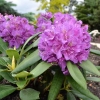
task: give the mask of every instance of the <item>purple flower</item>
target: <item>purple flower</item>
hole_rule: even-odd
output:
[[[66,62],[69,61],[70,61],[76,64],[83,62],[81,61],[87,60],[90,48],[90,40],[91,40],[90,36],[88,32],[88,27],[89,26],[85,25],[83,27],[82,22],[83,21],[79,21],[71,15],[67,14],[57,13],[51,16],[54,18],[54,21],[46,28],[40,36],[40,38],[38,46],[39,52],[42,59],[42,60],[53,63],[53,62],[59,64],[60,67],[64,74],[68,74],[68,71],[66,67]]]
[[[42,32],[46,29],[52,24],[51,20],[52,16],[52,13],[48,12],[49,13],[41,14],[37,20],[37,22],[36,27],[37,25],[36,34],[38,32]]]
[[[35,30],[34,31],[34,26],[29,24],[27,19],[25,18],[21,18],[23,17],[17,16],[18,17],[11,15],[6,15],[4,16],[0,14],[0,36],[4,41],[8,42],[10,47],[14,47],[18,48],[23,44],[24,44],[27,39],[31,36],[33,35]]]

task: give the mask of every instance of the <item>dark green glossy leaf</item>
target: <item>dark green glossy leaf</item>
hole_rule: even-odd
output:
[[[67,92],[67,100],[76,100],[75,96],[70,92]]]
[[[81,67],[87,71],[88,71],[94,74],[99,75],[100,75],[100,73],[96,67],[96,66],[93,65],[92,62],[91,62],[88,60],[84,61],[80,64],[80,68]]]
[[[91,99],[86,96],[75,90],[72,90],[72,93],[83,100],[83,99],[86,100],[94,100],[92,99]]]
[[[7,43],[5,43],[0,37],[0,51],[3,53],[7,53],[4,51],[6,51],[8,47]]]
[[[67,67],[69,71],[70,74],[77,83],[81,86],[86,89],[87,87],[86,81],[84,77],[79,69],[77,65],[70,63],[72,62],[67,62]]]
[[[0,74],[0,81],[4,80],[3,79],[3,78]]]
[[[78,83],[77,85],[77,81],[76,83],[71,76],[67,76],[68,80],[71,85],[72,88],[77,91],[86,96],[87,98],[95,100],[99,100],[99,98],[94,95],[87,89],[82,88]]]
[[[58,71],[56,72],[51,85],[48,97],[48,100],[55,100],[59,92],[61,87],[64,80],[64,76],[62,72],[60,71]]]
[[[9,81],[10,82],[14,84],[15,83],[15,79],[14,79],[9,71],[1,71],[0,74],[4,79]]]
[[[8,85],[1,85],[0,83],[0,100],[12,93],[16,90],[16,88],[12,86]]]
[[[21,100],[38,100],[39,98],[39,94],[41,94],[37,91],[33,89],[29,88],[25,89],[24,89],[20,91],[20,96]]]

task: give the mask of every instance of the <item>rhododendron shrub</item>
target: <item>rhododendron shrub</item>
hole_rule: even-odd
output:
[[[92,74],[100,75],[100,73],[98,70],[88,59],[89,54],[90,50],[90,43],[91,39],[89,34],[88,31],[88,25],[85,25],[80,21],[73,16],[69,14],[63,14],[59,12],[54,14],[51,13],[51,12],[47,12],[49,13],[42,14],[38,17],[37,22],[35,28],[34,26],[29,24],[28,20],[19,16],[18,17],[11,15],[4,15],[4,16],[0,14],[0,54],[1,52],[0,61],[0,100],[17,90],[18,92],[19,90],[19,95],[21,100],[43,100],[41,99],[48,100],[57,100],[55,99],[62,100],[76,100],[76,98],[84,100],[99,100],[99,98],[92,94],[87,88],[87,79],[89,79],[89,77],[87,77],[88,72]],[[3,84],[2,80],[7,81],[7,83]],[[90,78],[90,80],[94,80],[94,78]],[[31,87],[32,88],[27,88],[27,87]]]

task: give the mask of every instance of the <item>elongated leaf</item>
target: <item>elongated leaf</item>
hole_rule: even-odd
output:
[[[71,76],[67,76],[68,80],[71,85],[73,89],[79,92],[84,95],[93,100],[99,100],[99,98],[94,95],[87,89],[82,88],[78,83],[77,85],[77,81],[76,83]]]
[[[8,85],[1,85],[0,83],[0,100],[12,93],[16,90],[16,88],[12,86]]]
[[[97,66],[95,66],[88,60],[84,61],[80,64],[80,68],[81,67],[87,71],[88,71],[94,74],[99,75],[100,75],[100,73],[96,67]]]
[[[76,100],[75,96],[70,92],[67,92],[67,99],[70,100]]]
[[[90,49],[90,52],[97,55],[100,55],[100,50]]]
[[[5,43],[0,37],[0,50],[2,53],[6,53],[4,52],[6,51],[8,47],[7,48],[7,43]]]
[[[12,60],[13,55],[17,61],[18,58],[19,60],[19,54],[17,50],[12,49],[8,49],[7,51],[6,49],[6,53]]]
[[[12,76],[10,72],[6,71],[1,71],[0,74],[4,79],[9,81],[10,82],[14,84],[15,82],[15,80]]]
[[[19,64],[12,72],[13,73],[18,73],[24,70],[30,66],[35,63],[41,59],[39,55],[38,50],[37,50],[32,53]]]
[[[0,65],[5,66],[7,66],[7,64],[4,59],[0,57]]]
[[[39,98],[39,94],[41,94],[37,91],[33,89],[29,88],[25,89],[24,89],[20,91],[20,96],[21,100],[38,100]]]
[[[27,39],[27,40],[24,44],[21,50],[19,58],[17,62],[18,65],[20,61],[21,60],[21,56],[25,53],[24,50],[25,46],[29,43],[28,42],[41,33],[38,33],[34,35]]]
[[[23,55],[25,53],[32,48],[37,47],[38,46],[39,38],[37,40],[24,50]]]
[[[11,60],[7,57],[1,57],[5,62],[10,64],[11,62]]]
[[[86,81],[84,77],[79,69],[76,65],[71,63],[72,62],[67,62],[67,67],[70,73],[70,74],[77,83],[81,86],[86,89],[87,87]]]
[[[61,87],[64,80],[64,76],[62,72],[61,71],[57,71],[55,74],[54,79],[53,77],[52,85],[51,85],[48,97],[48,100],[55,100],[59,92]]]
[[[86,79],[91,81],[100,82],[100,78],[94,77],[87,77]]]
[[[34,38],[35,37],[39,35],[41,33],[38,33],[34,35],[27,39],[27,40],[24,45],[23,44],[22,51],[23,51],[28,42]]]
[[[39,76],[40,75],[52,66],[50,63],[42,62],[38,64],[30,73],[34,75],[33,76],[34,78]]]
[[[94,100],[92,99],[91,99],[86,96],[75,90],[72,90],[72,93],[75,94],[75,95],[83,100]]]
[[[37,47],[39,42],[39,38],[34,42],[33,47]]]

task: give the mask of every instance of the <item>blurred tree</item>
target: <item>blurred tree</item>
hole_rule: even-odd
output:
[[[77,0],[70,0],[70,2],[67,8],[68,8],[68,13],[72,13],[73,11],[73,6],[74,8],[77,4],[78,3]]]
[[[30,21],[34,21],[35,19],[35,14],[31,12],[27,13],[26,13],[21,16],[25,17]]]
[[[39,6],[38,10],[42,9],[40,10],[45,10],[53,13],[58,12],[66,12],[66,6],[68,6],[70,0],[49,0],[51,1],[45,0],[35,0],[33,1],[40,2],[41,3],[40,8]]]
[[[100,32],[100,0],[83,0],[85,1],[80,4],[76,6],[75,12],[78,19],[82,20],[84,24],[88,24],[90,29],[91,30],[98,29]]]
[[[0,13],[3,14],[7,13],[7,14],[20,15],[17,11],[12,8],[13,6],[17,6],[11,2],[8,2],[4,0],[0,0]]]

